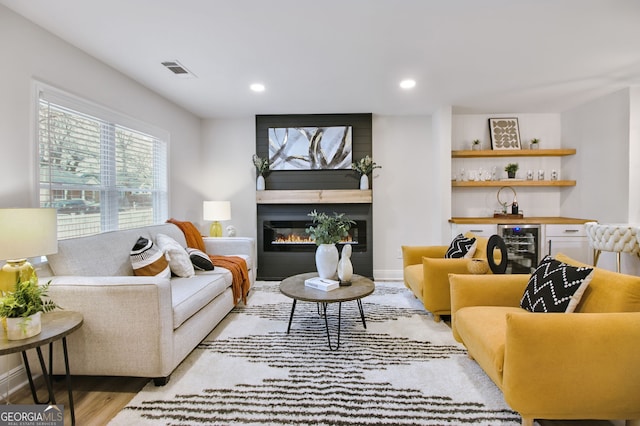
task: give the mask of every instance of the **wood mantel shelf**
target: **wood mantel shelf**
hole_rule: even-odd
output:
[[[257,204],[353,204],[361,204],[372,203],[372,190],[361,190],[358,189],[354,190],[265,190],[256,192],[256,200]]]

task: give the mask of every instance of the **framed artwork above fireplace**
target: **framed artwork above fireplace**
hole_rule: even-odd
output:
[[[298,127],[268,128],[269,142],[269,162],[271,171],[284,170],[330,170],[351,169],[352,157],[352,126],[332,126],[328,127]]]

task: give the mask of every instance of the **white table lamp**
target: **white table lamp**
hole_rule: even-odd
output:
[[[58,249],[57,240],[57,211],[53,208],[11,208],[9,209],[0,209],[0,260],[7,260],[5,264],[0,271],[0,291],[14,291],[17,280],[27,281],[36,276],[33,266],[27,262],[27,258],[56,253]]]
[[[204,201],[203,206],[203,220],[212,221],[210,229],[210,236],[215,237],[222,237],[222,227],[219,221],[230,220],[231,218],[231,209],[229,201]]]

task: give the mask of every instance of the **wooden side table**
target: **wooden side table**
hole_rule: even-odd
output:
[[[56,404],[52,383],[53,343],[58,340],[62,340],[65,369],[65,375],[69,399],[70,414],[73,426],[75,423],[75,417],[70,376],[66,336],[80,328],[83,322],[83,315],[77,312],[65,311],[53,311],[42,315],[42,329],[41,333],[30,338],[19,340],[8,340],[4,332],[0,341],[0,355],[4,355],[21,352],[30,386],[33,399],[35,404]],[[49,401],[39,401],[37,395],[26,352],[30,349],[36,349],[43,376],[49,395]],[[48,371],[40,348],[49,343],[49,370]]]

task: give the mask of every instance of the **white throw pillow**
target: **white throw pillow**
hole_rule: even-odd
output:
[[[162,251],[164,253],[173,274],[177,276],[186,278],[194,276],[195,274],[194,268],[186,249],[183,247],[176,241],[170,237],[164,234],[156,234],[156,242],[158,246]]]

